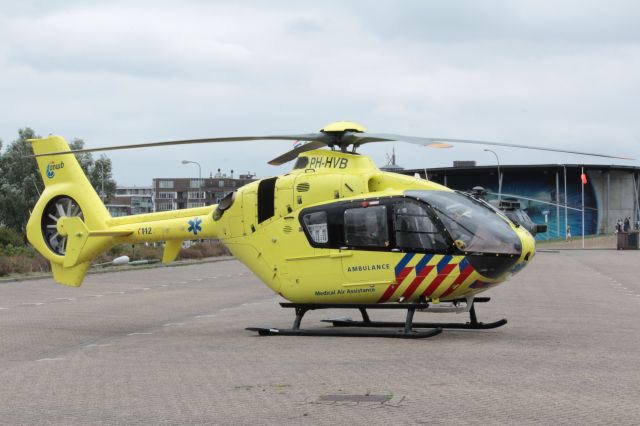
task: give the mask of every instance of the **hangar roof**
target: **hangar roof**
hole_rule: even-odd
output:
[[[640,167],[633,166],[615,165],[589,164],[547,164],[515,165],[506,165],[500,164],[500,168],[504,170],[549,169],[562,169],[563,167],[572,168],[578,168],[583,167],[587,170],[611,171],[640,172]],[[460,167],[448,167],[426,168],[428,173],[453,172],[484,172],[488,170],[496,170],[497,164],[491,165],[474,166]],[[425,168],[418,168],[414,169],[406,169],[397,172],[405,174],[424,173]]]

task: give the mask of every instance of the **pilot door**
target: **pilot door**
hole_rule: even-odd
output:
[[[366,303],[375,303],[395,279],[393,265],[401,258],[401,253],[391,252],[392,245],[388,213],[388,207],[377,200],[372,201],[338,202],[329,205],[304,209],[300,216],[302,226],[309,243],[315,250],[315,257],[323,267],[321,275],[330,273],[335,277],[330,286],[321,286],[331,289],[332,295],[338,296],[341,302]]]
[[[390,206],[374,201],[365,201],[360,203],[350,205],[345,207],[342,212],[342,236],[344,244],[341,250],[343,282],[342,286],[346,295],[351,295],[354,302],[369,303],[375,303],[380,299],[389,286],[395,284],[394,265],[400,260],[401,254],[392,251],[392,228],[389,220]]]

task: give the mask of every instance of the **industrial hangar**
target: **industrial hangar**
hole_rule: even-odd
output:
[[[638,198],[640,190],[640,168],[631,166],[580,164],[509,165],[493,166],[476,166],[474,161],[455,161],[453,167],[393,170],[400,173],[411,175],[417,174],[428,179],[458,190],[469,190],[476,186],[480,186],[497,195],[499,191],[503,198],[513,195],[530,199],[521,199],[521,204],[535,223],[548,223],[548,232],[536,236],[537,239],[548,239],[565,238],[568,224],[574,237],[582,235],[582,170],[586,176],[584,187],[584,225],[585,235],[594,235],[614,232],[616,223],[620,219],[630,218],[633,228],[640,219]],[[498,175],[500,175],[501,184],[499,189]]]

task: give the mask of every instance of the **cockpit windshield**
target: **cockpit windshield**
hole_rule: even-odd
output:
[[[455,192],[439,191],[407,191],[405,195],[416,198],[429,204],[432,208],[449,233],[458,248],[465,251],[488,253],[513,254],[521,254],[521,248],[520,239],[505,219],[498,215],[495,210],[470,196]]]

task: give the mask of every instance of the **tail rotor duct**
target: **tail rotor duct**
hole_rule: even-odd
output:
[[[43,212],[42,219],[42,233],[44,240],[49,248],[56,254],[63,256],[65,255],[67,241],[67,237],[59,234],[57,228],[58,221],[63,217],[78,217],[84,219],[82,210],[78,204],[73,198],[66,196],[58,196],[48,202]]]

